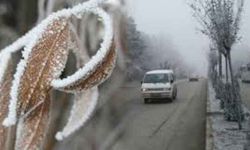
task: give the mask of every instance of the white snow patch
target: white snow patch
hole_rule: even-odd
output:
[[[165,74],[174,73],[173,70],[154,70],[146,72],[146,74]]]

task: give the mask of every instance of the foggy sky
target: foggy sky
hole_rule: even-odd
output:
[[[191,10],[187,4],[187,0],[128,0],[128,13],[134,18],[136,23],[139,30],[144,32],[150,35],[163,35],[168,37],[172,39],[176,48],[183,56],[188,64],[194,67],[197,72],[201,74],[206,75],[207,65],[207,54],[209,50],[209,39],[198,31],[199,26],[195,19],[192,16]],[[250,2],[247,0],[245,2],[245,10],[243,16],[241,35],[242,35],[242,40],[234,47],[241,46],[249,47],[250,33]]]

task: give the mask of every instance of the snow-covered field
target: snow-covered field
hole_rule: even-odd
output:
[[[207,110],[210,115],[211,122],[212,126],[213,148],[213,150],[244,150],[244,146],[246,143],[246,132],[247,130],[249,117],[247,117],[247,120],[243,122],[243,130],[238,130],[238,126],[237,122],[229,122],[225,121],[223,114],[223,110],[220,109],[220,100],[216,99],[215,96],[215,92],[210,83],[209,87],[208,110]],[[244,107],[244,111],[249,113],[249,111],[245,108]]]

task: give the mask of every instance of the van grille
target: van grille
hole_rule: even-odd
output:
[[[161,88],[149,88],[148,91],[163,91],[165,89]]]

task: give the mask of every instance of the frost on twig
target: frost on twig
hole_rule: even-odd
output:
[[[10,60],[7,64],[7,71],[4,75],[2,84],[0,84],[0,118],[0,122],[4,122],[3,121],[6,116],[8,112],[9,96],[10,89],[11,87],[11,82],[13,78],[12,77],[13,71],[13,67],[11,62]],[[0,144],[3,148],[7,147],[8,128],[5,128],[1,123],[0,126]]]
[[[51,15],[28,33],[0,53],[0,57],[5,59],[0,59],[0,88],[6,83],[5,75],[7,70],[9,60],[11,60],[11,54],[23,48],[23,58],[18,65],[12,83],[11,88],[7,89],[8,98],[10,97],[9,102],[6,97],[2,110],[9,110],[7,117],[3,122],[3,126],[11,126],[17,123],[17,133],[15,149],[36,149],[41,148],[48,124],[50,107],[51,102],[50,98],[51,88],[77,93],[74,106],[67,124],[63,131],[57,134],[57,139],[61,140],[74,132],[84,124],[94,109],[97,102],[98,93],[97,86],[107,79],[113,70],[116,60],[116,52],[113,34],[113,24],[111,18],[105,11],[98,7],[100,1],[93,1],[93,0],[68,9],[62,10]],[[69,21],[72,16],[76,16],[80,20],[84,13],[91,13],[98,16],[100,21],[103,23],[104,35],[100,48],[95,55],[72,75],[64,79],[58,79],[65,67],[68,55],[72,31],[69,27]]]

